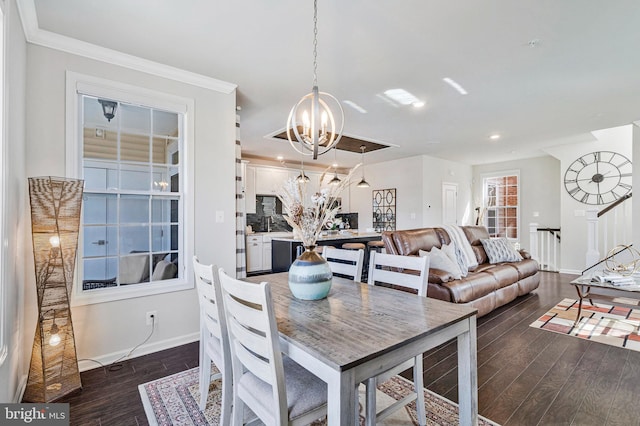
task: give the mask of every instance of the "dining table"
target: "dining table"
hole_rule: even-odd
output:
[[[477,390],[476,308],[447,302],[381,286],[374,286],[334,276],[331,289],[327,297],[320,300],[301,300],[294,297],[288,288],[288,274],[284,272],[250,277],[245,281],[257,283],[267,281],[270,285],[282,352],[328,384],[327,420],[329,425],[354,425],[357,418],[357,388],[360,383],[452,339],[457,339],[459,420],[461,425],[476,425],[478,417]]]

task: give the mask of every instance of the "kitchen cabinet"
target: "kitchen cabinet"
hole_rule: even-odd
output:
[[[270,271],[272,266],[272,246],[271,241],[272,237],[269,235],[263,235],[263,239],[262,256],[263,256],[262,265],[263,270]]]
[[[276,168],[262,167],[257,167],[255,170],[255,194],[262,195],[275,194],[279,188],[283,186],[284,182],[289,178],[289,170]]]
[[[250,235],[246,237],[246,254],[247,272],[253,272],[260,271],[264,270],[263,265],[263,237],[260,235]]]
[[[244,170],[244,192],[246,213],[256,214],[256,191],[255,187],[256,173],[256,168],[251,166],[245,165]]]

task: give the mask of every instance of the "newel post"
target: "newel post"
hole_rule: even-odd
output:
[[[540,263],[539,254],[539,245],[537,228],[539,227],[539,223],[529,223],[530,237],[530,243],[529,252],[532,258]]]
[[[596,263],[600,260],[600,254],[598,248],[598,210],[586,210],[587,234],[587,241],[586,264],[586,268]]]

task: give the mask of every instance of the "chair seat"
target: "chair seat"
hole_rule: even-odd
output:
[[[327,404],[327,384],[286,356],[282,356],[285,379],[289,415],[291,422],[299,416],[306,414],[310,411],[318,409]],[[258,402],[266,412],[273,410],[272,403],[273,402],[271,386],[260,379],[250,372],[246,372],[238,382],[238,391],[242,398],[245,392]],[[259,397],[264,395],[264,399]]]
[[[370,247],[383,248],[384,246],[384,242],[380,241],[370,241],[366,244]]]

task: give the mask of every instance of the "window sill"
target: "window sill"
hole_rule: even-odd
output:
[[[176,279],[155,283],[156,284],[146,283],[86,291],[76,290],[73,294],[71,302],[72,307],[116,301],[167,293],[192,289],[194,288],[194,284],[183,279]],[[74,286],[77,288],[78,284]]]

